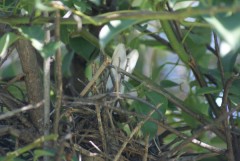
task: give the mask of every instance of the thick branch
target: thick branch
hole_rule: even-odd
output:
[[[25,75],[25,82],[27,90],[30,105],[31,104],[36,104],[42,101],[43,99],[43,86],[40,75],[40,70],[38,65],[36,56],[36,52],[29,41],[24,39],[20,39],[16,44],[16,47],[19,55],[22,67],[22,69]],[[35,109],[30,111],[30,117],[35,127],[42,133],[43,127],[43,108],[39,107],[41,108]]]
[[[179,21],[184,20],[184,18],[190,17],[194,17],[204,15],[215,15],[219,13],[238,12],[240,11],[240,6],[234,5],[233,6],[215,7],[210,7],[205,9],[189,8],[185,10],[178,11],[169,13],[170,12],[159,12],[147,11],[143,11],[135,10],[137,11],[126,10],[111,12],[110,12],[96,16],[91,17],[91,16],[84,15],[84,14],[78,11],[72,10],[73,13],[79,15],[82,19],[82,23],[85,24],[102,25],[112,20],[136,19],[138,19],[140,23],[140,21],[155,20],[153,19],[164,20],[174,20]],[[2,17],[1,16],[0,23],[12,25],[27,24],[29,24],[29,17]],[[39,17],[32,20],[30,24],[38,24],[51,23],[55,22],[53,17],[47,18]],[[72,18],[68,18],[70,19],[61,19],[61,24],[77,24],[77,22]],[[55,4],[54,8],[67,11],[67,10],[70,10],[64,6],[56,5]]]

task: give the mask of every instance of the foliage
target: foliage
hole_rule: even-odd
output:
[[[0,117],[2,129],[0,133],[0,147],[8,145],[1,154],[3,159],[22,160],[36,160],[40,158],[60,160],[64,157],[68,160],[77,160],[78,153],[83,158],[87,159],[94,156],[96,160],[113,160],[122,160],[126,158],[130,160],[175,160],[240,160],[239,119],[240,87],[239,72],[240,12],[240,5],[238,0],[197,0],[193,1],[185,0],[178,1],[174,0],[123,0],[119,1],[111,0],[72,0],[50,1],[2,0],[0,8],[0,73],[1,77],[0,100],[2,113]],[[45,127],[38,129],[39,122],[35,122],[31,110],[43,109],[43,102],[39,101],[44,99],[44,89],[46,82],[39,81],[42,91],[34,91],[34,86],[38,86],[37,82],[31,81],[30,72],[37,73],[45,80],[52,79],[47,85],[51,86],[51,106],[54,114],[50,116],[50,112],[38,113]],[[131,57],[125,54],[136,48],[140,56],[133,73],[127,70]],[[43,65],[50,57],[53,61],[49,77]],[[118,48],[118,44],[125,44],[126,48],[121,49],[111,64],[111,58]],[[126,67],[121,66],[121,54],[124,54]],[[18,43],[26,40],[30,43],[21,48]],[[33,58],[23,58],[32,51]],[[39,99],[35,99],[35,92],[40,93]],[[48,32],[51,36],[48,41],[46,37]],[[32,67],[36,61],[38,68]],[[37,139],[44,135],[46,139]],[[19,139],[19,148],[15,146]],[[43,142],[43,149],[38,149]],[[54,147],[49,141],[54,141]],[[112,86],[107,87],[110,81]],[[22,49],[25,53],[21,56]]]

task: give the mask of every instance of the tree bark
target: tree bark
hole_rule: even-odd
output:
[[[25,75],[25,81],[29,102],[31,104],[35,104],[43,100],[43,86],[42,79],[40,73],[40,69],[37,62],[36,51],[32,46],[30,42],[31,41],[29,41],[25,39],[20,39],[22,40],[17,41],[16,46],[19,56],[22,67],[23,72]],[[30,111],[30,118],[33,124],[38,131],[42,134],[44,129],[43,124],[43,107],[39,107],[41,108],[35,109]]]

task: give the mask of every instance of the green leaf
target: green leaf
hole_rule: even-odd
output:
[[[150,121],[146,121],[143,125],[141,129],[143,133],[144,136],[147,136],[149,134],[150,139],[154,138],[157,132],[158,128],[157,124]],[[135,109],[137,113],[146,115],[151,111],[154,109],[150,109],[146,104],[144,104],[134,101],[132,105],[134,109]],[[159,115],[155,112],[154,112],[151,117],[152,118],[158,119],[159,117]],[[144,119],[139,119],[142,120]]]
[[[145,95],[150,102],[157,107],[160,105],[161,105],[159,109],[162,114],[165,114],[168,104],[168,102],[166,98],[164,96],[157,93],[155,92],[149,91],[145,93]],[[158,119],[161,119],[161,117],[160,115]]]
[[[69,42],[69,31],[68,26],[70,25],[61,25],[60,30],[60,38],[63,43],[68,44]]]
[[[222,89],[214,87],[203,87],[196,90],[196,92],[197,95],[211,94],[218,93],[222,91]]]
[[[65,25],[61,25],[60,30],[60,38],[63,43],[68,44],[69,42],[70,37],[71,33],[76,32],[77,28],[77,26],[75,25],[67,25],[63,24]]]
[[[225,55],[222,59],[222,61],[224,72],[232,72],[234,68],[235,63],[236,64],[238,53],[239,55],[239,50],[237,51],[233,51],[233,50],[231,51]]]
[[[199,97],[193,94],[191,94],[184,100],[186,101],[184,101],[187,106],[185,107],[191,107],[191,109],[188,109],[194,112],[199,113],[206,115],[208,115],[208,104],[207,104],[202,101],[201,101]],[[194,128],[196,128],[199,126],[199,122],[196,119],[189,115],[184,112],[182,112],[182,116],[186,123],[190,126]]]
[[[75,0],[73,0],[74,4],[74,7],[78,10],[82,12],[87,12],[91,11],[91,6],[86,2],[88,1],[83,0],[79,1]]]
[[[164,68],[167,64],[165,63],[161,65],[161,66],[153,68],[152,71],[153,69],[152,74],[152,80],[155,81],[159,81],[159,74]]]
[[[131,127],[130,129],[129,124],[123,123],[118,123],[118,125],[122,130],[123,128],[123,131],[128,135],[126,136],[130,136],[131,132]]]
[[[240,16],[240,14],[239,13],[236,13],[228,15],[224,14],[219,14],[219,15],[206,18],[204,19],[213,26],[218,33],[225,41],[229,43],[233,50],[237,50],[239,48],[240,34],[240,30],[239,25],[240,27],[240,20],[239,22]]]
[[[12,159],[7,161],[26,161],[24,160],[19,158],[16,158]],[[4,161],[8,159],[6,158],[8,157],[0,156],[0,160]]]
[[[46,2],[47,1],[39,0],[35,0],[35,8],[40,10],[43,11],[53,11],[56,9],[52,7],[49,6],[51,5],[46,5],[42,2]]]
[[[10,94],[11,92],[12,97],[13,95],[15,99],[16,98],[19,100],[24,100],[25,98],[24,91],[25,93],[26,89],[24,85],[22,84],[24,83],[19,83],[15,85],[10,85],[7,89]]]
[[[59,47],[61,46],[61,43],[59,42],[50,42],[45,45],[44,46],[42,50],[41,49],[40,53],[43,58],[46,58],[54,55]]]
[[[42,26],[36,25],[34,26],[29,27],[27,26],[23,26],[18,28],[19,32],[26,38],[30,40],[34,48],[38,51],[39,51],[42,57],[45,58],[52,56],[56,53],[56,50],[60,47],[61,43],[59,42],[50,42],[46,44],[44,44],[45,34],[44,30],[43,30]]]
[[[68,77],[71,76],[72,72],[71,74],[71,68],[72,60],[74,55],[74,51],[71,52],[66,54],[65,54],[63,58],[62,67],[62,72],[64,77]]]
[[[161,86],[165,88],[167,88],[179,86],[180,85],[170,80],[162,80],[160,83]]]
[[[135,24],[141,22],[138,20],[112,20],[114,21],[110,21],[108,24],[104,25],[100,31],[99,35],[100,45],[102,49],[105,48],[106,45],[117,35],[121,32]]]
[[[204,44],[199,43],[195,42],[198,40],[193,40],[193,39],[189,37],[189,34],[185,40],[185,44],[186,43],[190,52],[191,52],[195,59],[199,61],[201,58],[202,60],[202,56],[203,58],[206,52],[206,45]]]
[[[34,26],[23,26],[18,28],[19,31],[23,36],[31,41],[33,46],[36,50],[41,51],[44,45],[45,32],[44,31],[42,27],[43,26],[36,25]]]
[[[239,25],[240,27],[240,20],[239,22],[240,17],[240,13],[238,12],[229,12],[225,13],[222,13],[214,15],[207,16],[203,16],[203,17],[215,30],[221,37],[223,39],[230,45],[233,51],[235,51],[239,49],[240,34],[240,30]],[[221,6],[229,6],[239,5],[237,1],[216,0],[215,0],[210,2],[213,2],[208,4],[207,4],[202,1],[201,0],[200,6],[201,8],[205,8],[205,9],[211,6],[212,7],[213,6],[217,8],[221,3]]]
[[[75,52],[86,60],[88,61],[90,60],[93,53],[95,49],[95,46],[93,45],[88,41],[81,37],[78,37],[74,38],[70,38],[69,43],[70,46]]]
[[[194,43],[199,44],[204,44],[202,45],[209,44],[211,41],[211,30],[210,28],[206,28],[194,27],[190,32],[188,36]]]
[[[37,25],[33,25],[35,26],[22,26],[17,29],[21,32],[21,34],[27,38],[32,39],[36,39],[40,41],[44,41],[44,31],[42,27],[43,26]]]
[[[156,111],[152,114],[151,118],[153,118],[157,120],[161,120],[166,111],[168,104],[168,103],[167,99],[163,96],[158,94],[159,93],[148,91],[146,93],[146,89],[144,93],[143,93],[147,98],[151,104],[155,105],[155,107],[159,107],[157,113]],[[151,139],[156,135],[158,128],[157,124],[153,122],[149,121],[146,121],[142,127],[142,131],[144,136],[148,135],[149,133]],[[154,110],[147,105],[139,102],[134,101],[132,105],[134,109],[135,109],[137,113],[147,115],[150,111]]]
[[[54,156],[54,152],[49,150],[36,149],[35,151],[34,149],[34,161],[36,161],[40,158],[38,157],[47,156]]]
[[[240,89],[240,80],[235,80],[229,90],[229,97],[231,101],[232,102],[236,104],[239,104],[240,102],[240,91],[239,93]]]
[[[18,40],[19,37],[15,34],[10,32],[8,33],[6,33],[1,37],[0,42],[0,56],[6,52],[9,46],[13,44],[16,40]]]
[[[21,65],[20,61],[16,60],[13,60],[13,61],[0,70],[0,77],[6,79],[12,78],[21,73],[22,73]]]

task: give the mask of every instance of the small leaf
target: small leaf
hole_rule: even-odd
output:
[[[187,107],[191,107],[191,109],[188,109],[194,112],[199,113],[206,115],[208,115],[208,108],[209,110],[208,104],[205,103],[201,101],[199,97],[193,94],[191,94],[184,100],[186,101],[184,101],[187,106]],[[182,116],[186,123],[190,126],[194,128],[197,128],[199,125],[200,124],[196,119],[184,112],[182,112]]]
[[[240,100],[239,96],[234,95],[230,95],[229,97],[231,101],[234,105],[239,105],[240,101]]]
[[[56,53],[57,49],[61,46],[61,43],[59,42],[49,42],[48,44],[44,45],[43,49],[40,51],[41,56],[45,58],[52,56]]]
[[[162,116],[159,116],[158,119],[162,119],[161,118],[166,111],[168,105],[168,101],[167,100],[164,96],[157,93],[156,92],[148,91],[149,92],[145,92],[146,97],[148,98],[151,103],[157,107],[160,105],[162,105],[159,108],[160,113],[161,111]]]
[[[143,125],[141,129],[142,129],[143,135],[146,136],[149,134],[150,139],[154,138],[157,132],[158,127],[157,124],[150,121],[146,121]],[[147,105],[139,103],[140,102],[133,102],[132,107],[133,105],[133,107],[136,111],[137,113],[146,115],[151,111],[153,110],[151,109],[147,106]],[[158,119],[159,117],[159,116],[156,112],[152,114],[151,118],[153,118]],[[143,120],[142,118],[141,120]]]
[[[124,30],[141,21],[137,20],[114,20],[112,21],[111,21],[107,24],[103,26],[99,34],[100,44],[101,48],[105,48],[106,45],[118,34]]]
[[[157,107],[159,107],[157,113],[156,111],[152,114],[151,118],[153,118],[157,120],[161,120],[166,111],[168,105],[168,101],[167,100],[164,96],[160,95],[155,92],[148,91],[144,91],[144,94],[151,103]],[[158,128],[157,124],[153,122],[149,121],[146,121],[142,127],[142,131],[144,135],[145,136],[149,134],[151,139],[156,135]],[[134,102],[132,105],[133,107],[136,111],[138,113],[146,115],[151,111],[153,110],[153,109],[146,105],[138,102]]]
[[[43,11],[53,11],[56,9],[52,7],[51,8],[49,4],[48,6],[43,3],[42,4],[42,0],[35,0],[35,8],[40,10]],[[55,1],[54,3],[56,3]]]
[[[87,2],[88,1],[80,0],[82,1],[78,1],[74,0],[74,7],[78,10],[82,12],[88,12],[92,9],[91,8]]]
[[[120,123],[122,124],[119,123],[119,125],[122,130],[123,128],[123,131],[128,135],[126,136],[130,136],[131,132],[131,129],[128,124],[124,123]]]
[[[16,40],[18,40],[19,37],[15,34],[10,32],[11,33],[7,33],[2,36],[0,40],[0,55],[4,54],[7,50],[9,46],[13,44]]]
[[[178,86],[180,85],[170,80],[162,80],[160,83],[160,85],[164,87],[164,88],[168,88]]]
[[[159,79],[159,74],[164,68],[166,64],[166,63],[162,64],[161,66],[153,68],[152,71],[153,69],[152,74],[152,80],[154,81],[158,81]]]
[[[215,87],[203,87],[199,89],[197,89],[196,94],[198,95],[211,94],[218,93],[222,91],[223,90]]]

